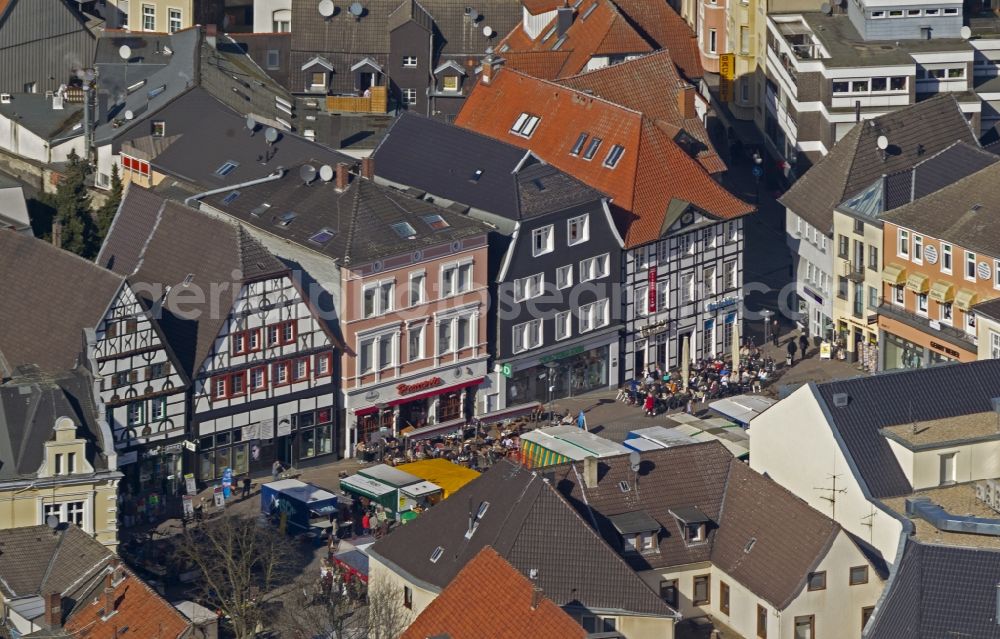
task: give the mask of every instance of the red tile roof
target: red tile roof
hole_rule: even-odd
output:
[[[523,7],[528,10],[529,13],[535,16],[539,15],[543,13],[556,10],[560,7],[565,6],[565,0],[522,0]]]
[[[121,636],[123,628],[128,627],[128,636],[146,639],[176,639],[186,633],[191,623],[175,608],[126,568],[122,568],[124,578],[114,589],[115,614],[106,618],[103,590],[103,579],[91,593],[88,599],[80,602],[76,611],[71,614],[64,625],[65,631],[76,639],[115,639]]]
[[[695,33],[679,14],[664,0],[614,0],[620,12],[628,18],[636,27],[638,31],[644,34],[660,48],[665,48],[670,51],[674,62],[686,78],[691,79],[701,78],[704,74]]]
[[[704,125],[696,113],[687,118],[683,117],[679,107],[678,98],[683,87],[690,87],[678,74],[671,53],[667,50],[661,50],[640,58],[567,78],[559,79],[558,83],[574,89],[587,92],[641,113],[655,122],[671,136],[675,136],[682,130],[695,139],[701,148],[695,155],[709,173],[716,173],[726,170],[725,164],[714,149]]]
[[[675,200],[684,201],[719,219],[733,218],[752,212],[754,208],[726,191],[697,161],[682,150],[667,131],[639,112],[555,83],[537,79],[513,70],[500,68],[489,84],[477,83],[455,121],[457,125],[532,151],[543,160],[610,196],[616,206],[629,214],[622,230],[627,247],[638,246],[658,239],[668,206]],[[587,133],[588,141],[599,137],[601,145],[591,161],[570,152],[581,133]],[[526,138],[511,132],[511,127],[520,114],[527,112],[540,118],[531,138]],[[621,145],[624,150],[615,168],[604,167],[604,160],[614,145]]]
[[[577,622],[550,600],[544,597],[533,607],[534,585],[490,547],[486,546],[463,568],[442,592],[417,618],[400,639],[425,639],[429,637],[446,635],[451,639],[521,639],[527,637],[534,639],[584,639],[588,634]]]

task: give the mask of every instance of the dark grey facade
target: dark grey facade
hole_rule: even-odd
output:
[[[73,7],[77,4],[58,0],[12,0],[4,6],[0,3],[0,92],[13,93],[54,91],[74,78],[76,70],[92,66],[96,44],[95,37],[88,28],[85,16]]]

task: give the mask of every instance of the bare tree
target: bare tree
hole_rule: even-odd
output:
[[[256,519],[248,517],[226,516],[206,522],[197,528],[186,528],[177,549],[179,560],[197,568],[199,573],[198,583],[203,601],[229,618],[235,639],[254,639],[266,624],[266,609],[269,603],[281,594],[275,591],[289,579],[298,559],[291,541],[272,527],[260,525]]]
[[[395,587],[388,579],[375,577],[369,581],[367,593],[367,603],[368,639],[397,639],[412,622],[414,618],[412,613],[404,604],[402,589]]]

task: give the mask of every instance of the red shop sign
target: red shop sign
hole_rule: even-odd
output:
[[[397,384],[397,391],[399,395],[406,395],[434,388],[443,384],[442,378],[438,377],[434,377],[412,384]]]
[[[656,265],[650,265],[648,269],[648,312],[653,313],[657,312],[657,269]]]

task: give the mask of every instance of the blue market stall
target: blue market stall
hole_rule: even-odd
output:
[[[281,517],[284,513],[288,532],[298,532],[321,531],[331,527],[331,514],[335,516],[338,511],[337,496],[319,487],[293,479],[285,479],[274,482],[263,484],[261,488],[261,512],[267,516]]]

